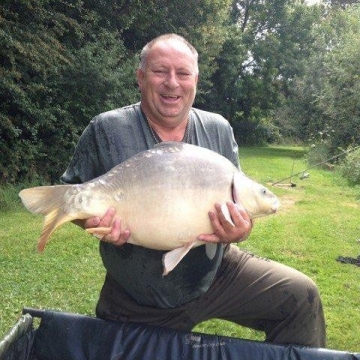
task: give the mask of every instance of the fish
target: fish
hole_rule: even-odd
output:
[[[119,164],[103,175],[81,184],[66,184],[34,187],[21,190],[19,195],[26,209],[33,213],[45,216],[44,222],[37,248],[39,252],[43,251],[51,235],[58,227],[67,222],[97,216],[102,217],[110,207],[116,208],[117,217],[121,218],[125,228],[130,229],[130,237],[127,243],[152,249],[166,251],[163,257],[164,275],[172,271],[183,258],[192,248],[207,244],[207,254],[214,252],[213,243],[206,243],[197,239],[200,234],[212,234],[213,230],[208,215],[215,203],[220,203],[222,211],[227,220],[233,224],[225,202],[232,201],[236,204],[242,204],[251,219],[275,213],[279,206],[279,200],[270,190],[248,177],[226,158],[218,153],[203,147],[180,142],[163,142],[150,149],[139,153]],[[109,233],[109,228],[94,228],[85,230],[95,235]]]

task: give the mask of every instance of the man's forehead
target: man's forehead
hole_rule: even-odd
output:
[[[163,40],[160,40],[157,42],[150,48],[149,53],[155,53],[159,51],[174,51],[183,53],[190,56],[191,57],[195,57],[194,55],[188,46],[183,42],[176,39],[167,39]]]

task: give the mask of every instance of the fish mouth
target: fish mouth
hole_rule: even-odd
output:
[[[271,209],[273,213],[276,213],[280,206],[280,202],[277,200],[273,205]]]

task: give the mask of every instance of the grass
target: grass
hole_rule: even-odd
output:
[[[250,238],[238,246],[261,256],[273,259],[298,269],[312,278],[318,285],[322,296],[327,323],[328,348],[360,352],[359,324],[360,320],[360,268],[349,264],[341,264],[335,260],[339,256],[357,257],[360,253],[360,224],[359,220],[360,192],[359,187],[348,187],[343,179],[334,172],[329,172],[316,168],[309,171],[310,177],[301,181],[297,176],[291,179],[296,187],[281,187],[271,186],[271,190],[277,194],[282,204],[278,214],[257,220]],[[75,226],[68,223],[55,232],[43,255],[36,254],[35,247],[41,228],[42,218],[24,211],[14,196],[15,189],[2,187],[0,191],[0,286],[0,339],[11,328],[20,315],[23,307],[43,308],[93,315],[95,306],[105,273],[98,252],[97,241]],[[240,148],[240,155],[243,172],[262,183],[273,183],[307,168],[303,148],[277,147],[261,148]],[[263,340],[263,334],[221,320],[211,320],[198,325],[195,330],[201,332],[259,340]]]

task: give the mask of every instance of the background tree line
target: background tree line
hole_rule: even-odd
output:
[[[3,0],[0,6],[0,183],[39,181],[55,182],[65,169],[80,134],[92,117],[101,112],[122,106],[140,100],[134,74],[140,49],[154,37],[164,33],[175,32],[188,38],[200,53],[200,82],[195,106],[223,114],[232,123],[239,145],[254,145],[289,140],[322,142],[327,155],[358,144],[360,136],[360,8],[357,1],[326,1],[318,6],[308,6],[300,0],[179,0],[175,2],[155,0],[144,1],[138,0]]]

